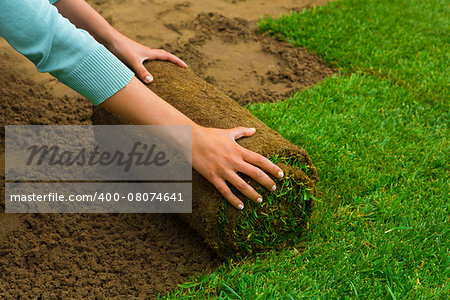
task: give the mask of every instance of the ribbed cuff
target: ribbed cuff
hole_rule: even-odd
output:
[[[98,105],[126,86],[134,76],[134,73],[116,57],[101,44],[97,49],[79,64],[75,69],[68,73],[62,74],[54,76],[60,81],[90,100],[94,105]]]
[[[60,0],[49,0],[49,3],[52,5],[59,1]]]

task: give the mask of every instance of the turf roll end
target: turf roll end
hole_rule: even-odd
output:
[[[282,179],[274,179],[277,185],[276,192],[270,192],[260,187],[249,177],[242,177],[259,191],[263,197],[263,202],[259,204],[247,199],[236,190],[232,188],[236,195],[244,200],[245,207],[241,212],[230,205],[217,191],[215,187],[194,170],[192,184],[193,205],[191,214],[181,214],[182,218],[203,237],[210,246],[222,257],[242,256],[274,249],[280,249],[299,240],[307,225],[307,221],[312,211],[316,194],[317,171],[308,154],[302,147],[292,144],[255,117],[246,109],[220,91],[197,76],[188,69],[184,69],[167,62],[154,61],[145,63],[156,79],[148,88],[200,125],[208,127],[223,128],[230,128],[241,126],[256,128],[256,133],[251,137],[238,140],[239,144],[270,159],[282,168],[286,177]],[[95,107],[92,119],[94,124],[113,125],[128,123],[99,107]]]

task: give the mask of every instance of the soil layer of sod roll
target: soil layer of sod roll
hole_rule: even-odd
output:
[[[241,256],[272,249],[278,249],[286,246],[300,238],[306,227],[307,220],[312,211],[316,192],[317,172],[307,152],[299,146],[292,144],[255,117],[245,108],[216,88],[197,76],[188,69],[184,69],[167,62],[154,61],[145,64],[156,80],[148,87],[169,103],[202,126],[220,128],[230,128],[241,126],[256,128],[256,133],[251,137],[241,139],[237,141],[241,146],[265,156],[279,165],[284,171],[285,175],[284,179],[274,179],[277,185],[276,192],[270,192],[260,187],[250,178],[243,176],[243,178],[258,190],[263,195],[263,204],[258,204],[246,198],[232,187],[235,194],[244,200],[245,207],[241,212],[227,202],[207,180],[194,170],[192,183],[193,201],[192,214],[181,214],[182,218],[203,237],[212,248],[221,256]],[[93,123],[106,125],[128,124],[126,122],[102,108],[94,106]]]

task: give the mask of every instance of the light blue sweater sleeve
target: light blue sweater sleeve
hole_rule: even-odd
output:
[[[39,72],[48,72],[62,82],[90,100],[95,105],[99,104],[110,97],[129,83],[135,74],[108,50],[100,44],[85,30],[78,29],[68,20],[59,14],[57,9],[52,4],[59,0],[0,0],[0,35],[15,49],[35,64]]]

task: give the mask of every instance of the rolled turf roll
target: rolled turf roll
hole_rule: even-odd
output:
[[[285,175],[283,179],[274,179],[277,185],[276,192],[270,192],[260,187],[251,179],[245,176],[242,177],[259,191],[263,197],[263,203],[258,204],[246,198],[232,187],[236,195],[244,201],[245,207],[241,212],[226,201],[217,191],[215,187],[194,170],[192,179],[193,205],[191,214],[181,214],[182,218],[203,237],[210,246],[221,256],[241,256],[273,249],[282,248],[299,239],[306,228],[307,220],[312,211],[316,192],[317,172],[307,152],[299,146],[292,144],[255,117],[246,109],[220,91],[197,76],[188,69],[184,69],[167,62],[154,61],[146,63],[146,67],[151,71],[156,80],[148,87],[169,103],[200,125],[208,127],[223,128],[231,128],[241,126],[256,128],[256,133],[251,137],[239,139],[238,144],[270,159],[283,169]],[[94,124],[109,125],[128,124],[101,107],[94,107],[93,120]]]

